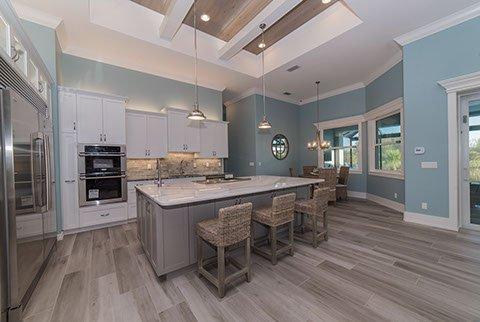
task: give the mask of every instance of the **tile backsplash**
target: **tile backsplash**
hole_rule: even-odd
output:
[[[158,163],[160,167],[162,178],[166,178],[175,177],[183,175],[199,175],[222,174],[223,172],[222,159],[196,159],[193,154],[187,153],[170,153],[164,158],[158,159]],[[157,159],[127,159],[127,174],[128,180],[140,180],[153,179],[157,177]]]

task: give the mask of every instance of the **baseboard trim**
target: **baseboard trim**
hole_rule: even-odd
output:
[[[404,212],[405,209],[404,204],[397,202],[372,194],[364,192],[352,191],[348,191],[348,196],[353,198],[366,199],[374,202],[386,207],[400,212]]]
[[[410,212],[404,212],[404,221],[406,222],[418,224],[448,230],[459,232],[459,227],[455,223],[450,220],[450,218],[440,217]]]
[[[405,208],[404,204],[388,199],[378,196],[373,194],[367,193],[367,200],[369,200],[384,206],[391,209],[401,212],[405,212]]]
[[[107,223],[84,227],[75,228],[62,231],[64,235],[67,235],[90,231],[103,228],[107,228],[126,224],[134,222],[136,222],[136,218],[132,218],[130,219],[124,220]]]
[[[367,198],[367,194],[365,192],[351,191],[347,191],[347,195],[350,197],[354,198],[365,199]]]

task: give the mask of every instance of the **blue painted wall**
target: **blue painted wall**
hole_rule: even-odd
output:
[[[57,78],[57,73],[59,46],[57,46],[58,42],[56,34],[54,30],[28,21],[22,20],[23,27],[45,64],[54,82],[52,86],[52,111],[53,131],[55,174],[55,181],[56,195],[55,202],[57,218],[57,229],[61,230],[62,225],[60,188],[60,156],[59,149],[58,114],[58,103]]]
[[[366,110],[366,91],[364,87],[360,89],[324,99],[319,101],[320,110],[320,114],[319,118],[320,122],[364,114]],[[317,152],[308,151],[306,148],[308,142],[315,138],[315,129],[312,123],[317,122],[317,105],[315,101],[301,106],[299,111],[299,156],[298,171],[301,172],[302,167],[306,165],[317,165]],[[362,156],[363,170],[363,174],[351,174],[349,181],[349,191],[367,192],[366,168],[367,164],[367,153],[364,152]],[[362,147],[363,151],[367,151],[366,140],[363,140]],[[366,126],[364,123],[362,131],[366,136]]]
[[[400,62],[375,80],[366,87],[366,110],[369,111],[403,96],[403,63]],[[367,192],[375,195],[401,203],[404,203],[405,199],[405,189],[404,180],[383,177],[371,175],[367,175]],[[368,136],[364,131],[366,141]],[[395,192],[397,195],[397,199],[395,199]]]
[[[463,23],[410,44],[404,47],[404,93],[405,105],[404,109],[405,137],[405,194],[406,211],[441,217],[448,217],[449,198],[448,193],[447,99],[445,90],[438,85],[438,81],[462,75],[480,71],[480,43],[478,39],[480,32],[480,18],[476,18]],[[420,165],[421,161],[438,161],[438,169],[421,169]],[[413,153],[415,146],[424,146],[427,152],[423,155],[417,156]],[[428,210],[421,210],[421,202],[428,202]]]
[[[66,54],[62,54],[59,81],[59,85],[73,88],[124,96],[129,98],[128,106],[133,108],[154,111],[158,111],[166,107],[174,107],[188,110],[192,108],[194,96],[194,89],[193,85],[153,75],[127,69]],[[216,90],[199,87],[199,100],[201,109],[209,119],[222,120],[222,93]]]
[[[266,114],[273,127],[269,130],[260,130],[255,127],[256,131],[256,158],[257,162],[256,167],[256,173],[259,175],[266,174],[284,176],[290,176],[289,168],[297,168],[299,146],[298,141],[299,134],[298,125],[299,105],[293,104],[266,97]],[[276,134],[282,134],[286,136],[289,142],[289,152],[287,156],[284,160],[277,160],[273,155],[271,149],[271,141]],[[263,117],[263,99],[261,95],[255,95],[256,107],[256,117],[255,124],[259,123]]]
[[[256,113],[255,96],[251,95],[231,105],[226,108],[226,120],[230,122],[228,134],[229,148],[229,157],[225,163],[225,170],[238,176],[251,176],[256,174],[256,149],[255,145],[256,139]],[[254,167],[248,164],[253,161]]]

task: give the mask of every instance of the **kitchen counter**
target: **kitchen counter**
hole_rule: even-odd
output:
[[[242,203],[251,202],[254,208],[266,206],[271,206],[275,196],[296,192],[297,198],[309,198],[311,185],[323,182],[323,179],[269,176],[254,176],[244,180],[211,184],[187,181],[171,181],[160,187],[153,185],[136,186],[137,222],[139,235],[142,247],[157,276],[161,276],[196,263],[196,224],[201,221],[216,218],[220,209]],[[255,237],[260,237],[266,233],[263,227],[256,227],[255,232]],[[211,249],[207,247],[205,256],[209,257],[215,254]]]
[[[168,207],[211,200],[235,197],[252,194],[299,187],[306,186],[323,182],[323,179],[300,178],[294,177],[264,176],[255,176],[245,181],[226,182],[208,185],[203,183],[191,182],[168,183],[160,187],[153,185],[136,186],[136,190],[163,207]]]

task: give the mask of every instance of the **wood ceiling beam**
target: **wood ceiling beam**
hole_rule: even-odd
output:
[[[266,23],[267,29],[301,2],[303,0],[274,0],[233,37],[230,41],[226,43],[224,47],[219,50],[220,59],[227,60],[234,56],[259,35],[262,33],[259,27],[260,23]]]
[[[172,40],[175,35],[182,24],[182,23],[189,11],[195,0],[170,0],[165,16],[161,24],[160,29],[160,37],[168,40]]]

